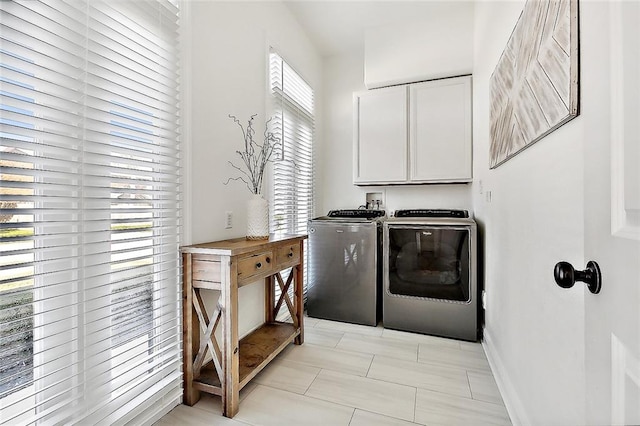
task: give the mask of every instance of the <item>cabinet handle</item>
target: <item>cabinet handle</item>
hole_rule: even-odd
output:
[[[256,269],[261,269],[262,265],[262,264],[263,263],[259,262],[257,263],[256,264]]]

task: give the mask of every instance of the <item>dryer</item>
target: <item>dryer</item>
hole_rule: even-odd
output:
[[[468,212],[464,210],[413,209],[396,211],[394,217],[385,220],[383,226],[383,327],[472,341],[477,341],[479,337],[477,263],[477,227],[475,221],[468,217]]]

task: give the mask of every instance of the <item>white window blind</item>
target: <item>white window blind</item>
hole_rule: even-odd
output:
[[[314,207],[313,200],[314,169],[313,162],[314,116],[314,93],[312,88],[276,52],[270,51],[270,83],[273,105],[273,114],[271,125],[273,133],[281,142],[280,160],[274,163],[273,168],[270,221],[271,231],[293,234],[307,233],[307,221],[312,217]],[[306,260],[305,262],[303,296],[305,302],[307,289],[306,278]],[[280,297],[280,289],[276,287],[276,298]],[[284,308],[281,312],[286,317],[287,313]],[[289,294],[293,298],[293,288]],[[305,257],[307,252],[305,240]]]
[[[272,213],[271,222],[272,232],[306,233],[308,221],[313,213],[313,149],[314,127],[314,90],[273,50],[270,54],[270,77],[273,106],[272,131],[281,141],[281,161],[274,162],[273,173]]]
[[[180,225],[180,150],[178,142],[178,39],[179,9],[174,1],[40,1],[0,1],[0,424],[120,424],[152,417],[155,409],[180,396],[180,276],[178,252]]]

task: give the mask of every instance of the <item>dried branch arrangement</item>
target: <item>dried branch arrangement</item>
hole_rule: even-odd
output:
[[[254,194],[261,194],[264,171],[268,162],[272,161],[271,157],[280,146],[280,141],[268,128],[271,118],[265,123],[264,142],[261,144],[254,140],[255,132],[253,125],[253,121],[257,114],[253,114],[249,119],[246,128],[234,115],[228,115],[240,128],[243,134],[244,150],[237,150],[236,152],[244,164],[244,168],[240,167],[229,161],[229,164],[243,175],[238,177],[230,178],[224,183],[226,185],[233,180],[244,182],[250,191]]]

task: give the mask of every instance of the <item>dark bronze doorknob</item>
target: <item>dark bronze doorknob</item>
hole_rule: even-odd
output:
[[[563,288],[570,288],[574,285],[576,281],[580,281],[585,282],[590,292],[594,294],[598,294],[601,288],[602,282],[601,272],[598,264],[594,261],[589,261],[587,264],[586,269],[582,271],[576,270],[574,268],[570,263],[562,261],[556,264],[554,270],[554,277],[557,284]]]

